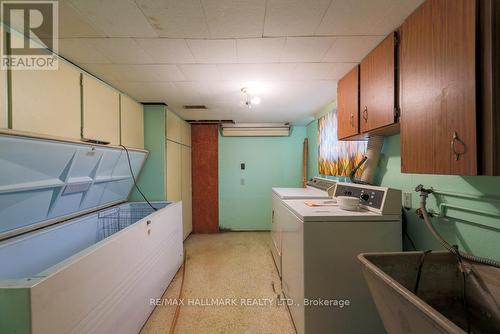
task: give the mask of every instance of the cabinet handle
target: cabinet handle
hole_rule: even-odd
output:
[[[351,127],[354,127],[354,113],[351,112],[350,115],[350,123]]]
[[[456,131],[453,134],[453,136],[451,142],[451,149],[455,157],[455,161],[458,161],[460,158],[460,156],[465,154],[466,152],[466,145],[459,137]],[[460,143],[463,148],[463,150],[461,152],[457,150],[456,143]]]
[[[367,106],[365,106],[363,112],[363,118],[365,121],[366,123],[368,119],[368,110]]]

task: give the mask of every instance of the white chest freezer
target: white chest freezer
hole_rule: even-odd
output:
[[[32,138],[0,134],[0,333],[137,333],[155,307],[150,301],[161,296],[182,263],[183,258],[182,231],[182,203],[152,202],[154,209],[146,203],[132,203],[126,201],[133,185],[130,169],[138,176],[147,155],[147,151],[129,149],[130,167],[125,150],[118,148]]]

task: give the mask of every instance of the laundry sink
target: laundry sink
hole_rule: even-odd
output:
[[[421,252],[398,252],[396,253],[374,253],[360,254],[358,258],[362,265],[363,273],[385,328],[389,334],[402,333],[468,333],[500,333],[500,269],[482,265],[465,265],[473,270],[465,276],[466,306],[464,304],[464,276],[459,268],[456,256],[448,252],[433,252],[425,255]],[[417,278],[420,271],[420,279]]]

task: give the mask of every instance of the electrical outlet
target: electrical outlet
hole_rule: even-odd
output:
[[[403,207],[406,209],[411,209],[412,207],[412,194],[407,192],[403,192],[402,197],[403,195]]]

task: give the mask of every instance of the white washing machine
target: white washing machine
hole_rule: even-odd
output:
[[[401,216],[401,191],[387,188],[343,183],[338,183],[335,190],[335,196],[352,196],[360,199],[360,207],[358,211],[346,211],[327,200],[314,200],[321,206],[313,207],[306,205],[303,200],[284,200],[285,208],[281,222],[283,226],[282,255],[282,285],[296,329],[299,334],[334,333],[385,333],[384,329],[356,259],[357,254],[365,252],[381,252],[402,251]]]
[[[283,203],[284,200],[297,199],[326,199],[331,198],[336,182],[332,180],[316,177],[307,182],[306,188],[272,188],[272,215],[271,238],[271,249],[274,261],[278,270],[279,275],[281,276],[282,236],[281,217],[285,207]]]

